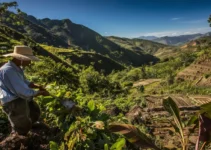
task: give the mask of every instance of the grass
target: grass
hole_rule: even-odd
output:
[[[146,94],[150,94],[154,91],[157,93],[161,93],[162,89],[162,86],[159,84],[162,82],[154,82],[150,84],[149,84],[145,86],[144,85],[145,91]]]
[[[52,53],[56,53],[67,52],[73,52],[76,50],[63,48],[52,47],[54,46],[49,46],[42,44],[40,44],[41,47]]]

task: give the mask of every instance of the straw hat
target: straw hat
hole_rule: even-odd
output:
[[[38,60],[40,59],[34,56],[31,48],[26,46],[16,46],[14,47],[14,51],[15,52],[11,53],[8,54],[2,55],[6,57],[10,56],[20,60],[24,60],[22,61],[26,60],[28,61],[29,60],[36,61],[40,61]]]

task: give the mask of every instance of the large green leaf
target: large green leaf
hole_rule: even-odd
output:
[[[136,146],[144,148],[153,148],[157,150],[160,150],[148,136],[140,131],[139,129],[132,125],[126,124],[110,124],[109,126],[109,130],[112,132],[124,135],[129,142],[136,145]]]
[[[104,150],[109,150],[108,144],[104,144]]]
[[[58,144],[56,142],[52,141],[51,140],[49,144],[50,146],[50,150],[58,150],[59,148]]]
[[[110,150],[122,150],[126,143],[125,139],[124,138],[120,138],[116,140],[118,141],[111,146]]]
[[[88,107],[91,112],[95,110],[95,102],[92,100],[88,102]]]
[[[192,116],[185,124],[186,126],[190,126],[194,124],[196,124],[194,125],[198,124],[198,116],[196,115]]]
[[[44,96],[43,98],[43,102],[42,103],[46,104],[52,101],[53,101],[54,97],[50,96]]]
[[[178,123],[182,126],[181,118],[180,117],[180,113],[179,109],[177,105],[171,97],[167,97],[169,98],[163,100],[163,105],[164,109],[170,113],[174,118],[175,119],[176,119]]]
[[[200,106],[200,114],[203,114],[207,117],[211,119],[211,101],[210,103],[204,104]]]
[[[183,130],[183,126],[181,120],[180,113],[179,109],[177,105],[171,97],[169,97],[163,100],[163,106],[166,111],[170,113],[170,114],[173,118],[176,125],[175,127],[173,124],[173,128],[174,127],[176,132],[180,134],[181,138],[181,142],[183,146],[184,149],[185,145],[186,144],[184,135]]]

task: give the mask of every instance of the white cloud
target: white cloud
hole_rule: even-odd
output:
[[[186,35],[199,33],[203,33],[210,32],[211,30],[211,28],[209,27],[205,27],[203,28],[198,28],[183,30],[178,30],[166,31],[154,32],[142,33],[138,36],[155,36],[159,37],[168,36],[173,36]]]
[[[200,19],[198,20],[191,20],[183,21],[179,22],[182,23],[195,24],[205,22],[207,22],[207,19]]]
[[[179,18],[171,18],[172,21],[173,19],[173,21],[181,19],[182,18],[177,17]]]
[[[176,18],[171,18],[172,21],[176,21],[179,20],[179,23],[184,23],[191,24],[195,24],[205,22],[207,22],[207,19],[203,18],[205,19],[191,20],[185,20],[185,18],[179,17],[174,17]]]

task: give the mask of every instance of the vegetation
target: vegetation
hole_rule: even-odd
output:
[[[106,38],[121,46],[122,47],[123,47],[130,50],[144,52],[144,53],[148,53],[153,55],[154,54],[161,48],[170,47],[170,48],[172,47],[162,44],[147,40],[139,39],[134,39],[122,38],[111,36],[112,37],[108,37]]]

